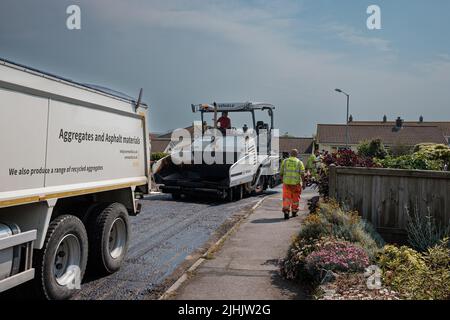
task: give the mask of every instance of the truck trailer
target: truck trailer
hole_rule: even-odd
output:
[[[116,272],[120,267],[126,255],[130,237],[129,216],[138,214],[139,206],[135,199],[135,191],[146,193],[149,188],[149,149],[147,121],[147,105],[141,102],[141,95],[136,99],[102,87],[76,82],[0,58],[0,293],[33,279],[32,289],[46,299],[67,299],[79,288],[87,268],[100,275]]]
[[[259,194],[280,184],[279,165],[278,137],[274,128],[274,106],[267,103],[243,102],[241,103],[219,103],[191,105],[192,111],[201,113],[201,120],[194,127],[194,136],[187,137],[184,131],[174,131],[172,138],[173,149],[170,154],[153,165],[153,172],[155,180],[162,192],[171,194],[175,200],[185,196],[211,196],[230,201],[240,200],[246,195]],[[244,124],[242,128],[233,127],[229,128],[220,128],[217,124],[218,113],[227,113],[231,116],[245,114],[250,115],[250,125]],[[212,125],[208,125],[205,119],[206,114],[213,115]],[[268,123],[261,120],[263,113],[267,113]]]

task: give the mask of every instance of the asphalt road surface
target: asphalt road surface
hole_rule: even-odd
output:
[[[261,197],[252,197],[231,203],[208,201],[195,202],[183,201],[178,202],[171,199],[169,195],[160,194],[149,196],[142,200],[142,212],[136,217],[130,217],[131,225],[131,241],[126,260],[120,271],[110,276],[98,279],[87,279],[80,290],[73,299],[131,299],[135,300],[157,298],[157,290],[161,290],[162,284],[169,279],[171,275],[185,263],[193,253],[207,249],[207,244],[216,231],[250,208],[258,201]]]

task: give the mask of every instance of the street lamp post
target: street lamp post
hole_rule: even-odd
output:
[[[349,101],[350,95],[340,89],[335,89],[336,92],[341,93],[345,95],[346,95],[347,101],[347,106],[346,123],[346,147],[348,150],[349,144]]]

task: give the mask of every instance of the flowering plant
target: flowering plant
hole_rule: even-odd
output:
[[[316,244],[316,249],[305,258],[305,267],[311,275],[322,278],[324,272],[332,271],[353,272],[363,271],[367,267],[369,266],[369,258],[365,250],[359,246],[349,242],[333,239],[323,239]]]
[[[337,166],[354,167],[374,167],[378,165],[372,160],[372,158],[359,155],[351,150],[341,150],[331,154],[329,153],[324,156],[322,162],[327,166],[334,164]]]
[[[315,248],[315,243],[319,240],[311,239],[307,239],[299,237],[296,237],[292,243],[290,247],[286,258],[280,261],[280,269],[281,275],[287,279],[299,279],[305,276],[310,276],[307,272],[304,267],[306,258]]]

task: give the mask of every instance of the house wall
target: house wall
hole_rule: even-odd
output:
[[[325,144],[319,143],[318,146],[319,146],[318,149],[320,151],[324,150],[330,152],[328,153],[333,153],[338,151],[339,149],[347,147],[344,145],[346,144],[339,145],[329,144]],[[355,151],[356,153],[358,145],[350,145],[351,150]]]

